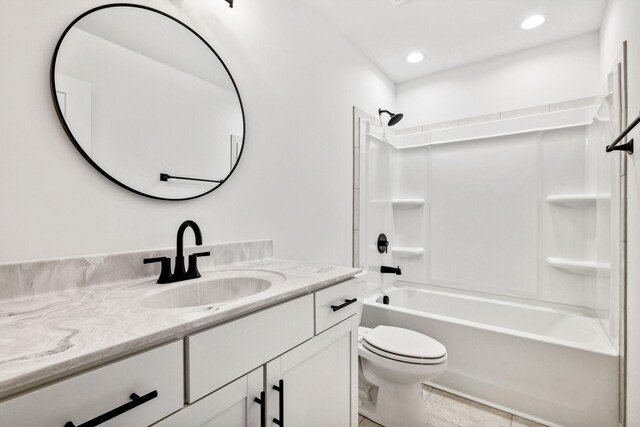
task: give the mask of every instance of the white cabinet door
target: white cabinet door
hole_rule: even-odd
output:
[[[267,364],[266,387],[268,406],[267,426],[283,425],[290,427],[348,427],[357,425],[357,325],[354,316],[329,329]]]
[[[264,373],[263,366],[236,380],[222,388],[187,406],[178,412],[154,425],[154,427],[260,427],[262,403],[255,401],[255,397],[260,399],[263,389]]]

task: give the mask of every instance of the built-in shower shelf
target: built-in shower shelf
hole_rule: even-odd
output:
[[[418,208],[424,206],[425,200],[421,198],[410,198],[405,199],[392,199],[392,203],[393,207],[406,209],[413,208]]]
[[[591,276],[594,275],[609,275],[611,267],[609,263],[600,263],[593,261],[569,259],[553,257],[546,258],[546,261],[550,266],[576,274]]]
[[[547,201],[552,204],[566,207],[577,208],[583,208],[593,206],[599,201],[604,202],[609,202],[611,197],[607,194],[575,194],[571,195],[550,195],[547,197]]]
[[[423,248],[411,247],[391,247],[390,249],[393,254],[400,257],[412,257],[419,256],[423,255],[425,251]]]

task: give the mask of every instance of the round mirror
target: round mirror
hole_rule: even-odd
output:
[[[135,193],[158,199],[173,200],[191,199],[209,193],[224,183],[235,169],[243,150],[245,125],[243,108],[235,82],[222,60],[206,41],[186,25],[164,13],[147,7],[134,5],[105,5],[91,10],[78,17],[64,32],[54,52],[51,70],[52,95],[57,113],[70,139],[83,156],[99,171],[114,182]]]

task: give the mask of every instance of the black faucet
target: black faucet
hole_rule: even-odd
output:
[[[402,275],[401,270],[399,266],[397,268],[386,266],[381,266],[380,268],[380,272],[383,273],[392,273],[398,275]]]
[[[187,228],[191,228],[194,233],[197,247],[202,245],[202,235],[199,227],[193,220],[187,220],[180,225],[177,235],[177,246],[174,272],[171,274],[171,260],[167,257],[161,257],[144,259],[144,264],[148,264],[157,262],[161,262],[161,274],[157,281],[160,284],[177,282],[201,277],[197,265],[197,257],[210,256],[210,252],[202,252],[189,255],[189,266],[187,271],[185,271],[184,258],[184,243],[183,245],[184,234]]]

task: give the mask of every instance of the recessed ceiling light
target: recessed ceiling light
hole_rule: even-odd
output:
[[[406,59],[408,63],[417,63],[421,62],[424,58],[424,56],[422,53],[418,52],[413,52],[409,54]]]
[[[527,30],[536,28],[540,26],[544,23],[546,19],[544,15],[532,15],[522,21],[521,26],[522,29]]]

